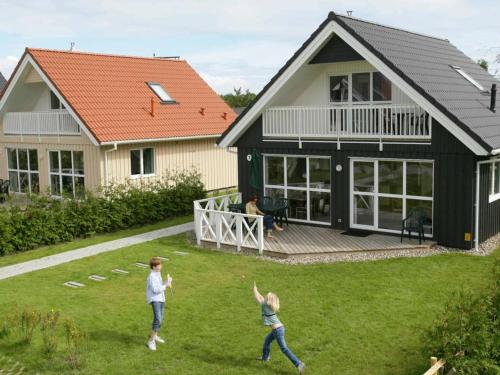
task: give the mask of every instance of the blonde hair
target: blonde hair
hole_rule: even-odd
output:
[[[277,295],[271,292],[270,292],[266,295],[265,300],[265,302],[275,313],[279,311],[280,306],[279,299]]]

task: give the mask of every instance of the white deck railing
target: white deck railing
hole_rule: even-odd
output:
[[[198,246],[202,241],[215,242],[219,249],[222,244],[235,246],[239,252],[242,247],[258,249],[260,255],[264,249],[264,238],[263,217],[258,215],[253,215],[229,212],[229,205],[234,204],[241,203],[241,192],[217,197],[194,201],[194,214],[195,230]]]
[[[48,111],[28,112],[9,112],[5,114],[3,122],[4,126],[4,134],[9,135],[29,135],[40,136],[44,135],[53,136],[59,136],[76,135],[80,134],[80,128],[78,124],[67,110],[52,110]]]
[[[263,118],[263,135],[267,137],[308,139],[331,139],[335,140],[356,139],[394,140],[401,139],[426,140],[431,138],[431,116],[417,105],[370,104],[370,105],[330,106],[303,106],[271,107],[264,111]]]

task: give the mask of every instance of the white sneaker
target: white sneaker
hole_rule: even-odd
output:
[[[165,343],[165,340],[158,336],[156,336],[155,339],[156,342],[163,344]]]
[[[299,374],[303,374],[305,370],[305,365],[302,363],[300,363],[297,367]]]
[[[147,343],[147,345],[148,349],[152,351],[156,351],[156,344],[154,340],[153,341],[149,340]]]

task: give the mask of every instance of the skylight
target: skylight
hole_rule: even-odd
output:
[[[149,86],[153,91],[160,99],[163,102],[168,103],[175,102],[162,86],[161,84],[157,83],[148,83]]]
[[[471,83],[477,88],[481,91],[485,91],[484,87],[460,67],[456,66],[452,66],[453,69]]]

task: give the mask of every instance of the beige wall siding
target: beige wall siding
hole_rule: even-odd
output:
[[[213,190],[237,185],[237,155],[228,151],[215,147],[215,138],[205,140],[174,141],[128,145],[118,145],[118,149],[108,153],[108,178],[109,182],[119,183],[160,178],[165,175],[167,171],[176,171],[195,168],[201,172],[203,181],[207,190]],[[155,177],[145,177],[141,179],[131,178],[131,171],[130,150],[149,147],[153,147],[155,156]],[[109,146],[106,148],[102,147],[102,160],[104,160],[104,150],[113,148]],[[102,170],[105,171],[104,164]]]

